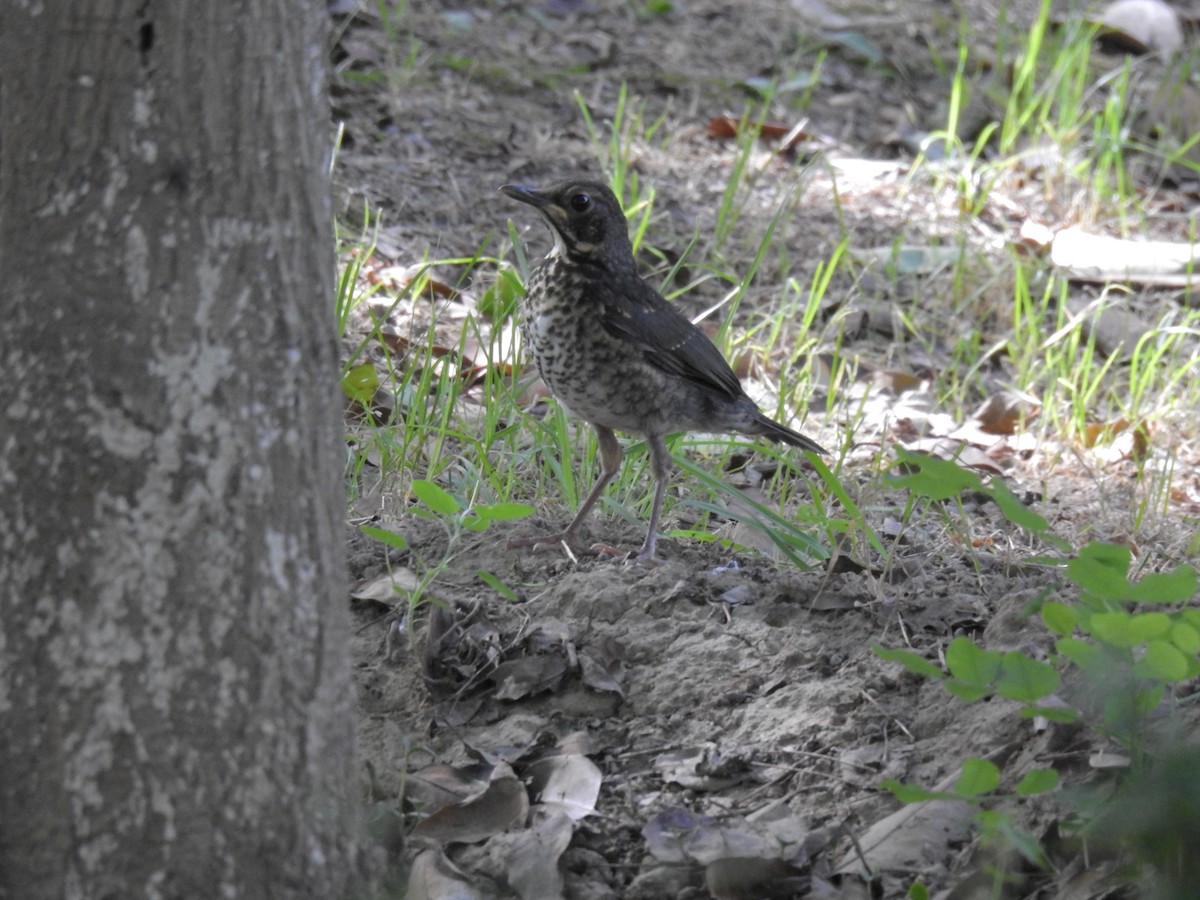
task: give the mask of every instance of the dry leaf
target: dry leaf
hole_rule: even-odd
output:
[[[535,806],[531,812],[532,828],[505,837],[508,881],[522,900],[550,900],[563,896],[562,877],[559,866],[559,859],[570,843],[574,830],[572,819],[561,810]]]
[[[362,582],[351,591],[350,595],[353,599],[392,602],[396,601],[398,594],[415,591],[419,585],[419,579],[411,570],[401,567]]]
[[[1116,435],[1125,431],[1131,424],[1128,419],[1123,417],[1111,422],[1101,423],[1091,423],[1084,427],[1083,442],[1085,447],[1092,448],[1100,443],[1111,441]]]
[[[905,806],[873,824],[858,839],[856,848],[861,848],[861,855],[855,849],[847,852],[838,865],[837,873],[869,875],[880,870],[920,871],[944,858],[951,846],[960,845],[968,839],[974,807],[964,800],[935,800]]]
[[[1139,241],[1089,234],[1078,228],[1066,228],[1056,234],[1051,245],[1051,260],[1056,265],[1069,270],[1075,277],[1084,280],[1102,282],[1117,280],[1165,286],[1187,286],[1197,279],[1193,270],[1200,261],[1200,249],[1195,244],[1163,241]]]
[[[1101,16],[1100,23],[1104,30],[1103,40],[1106,47],[1137,53],[1159,52],[1170,53],[1180,48],[1183,43],[1183,32],[1178,16],[1170,6],[1161,0],[1118,0],[1107,6]]]
[[[460,870],[438,849],[431,847],[418,854],[412,864],[405,889],[405,897],[409,900],[481,900],[482,894],[472,886],[465,873]]]
[[[1019,422],[1028,422],[1037,417],[1041,408],[1039,403],[1031,396],[1013,391],[1005,390],[992,395],[973,413],[973,418],[983,432],[994,435],[1013,435]]]
[[[458,768],[442,764],[433,764],[410,774],[405,783],[405,799],[422,814],[428,815],[449,805],[465,803],[483,795],[490,783],[492,766],[475,765]]]
[[[555,689],[560,683],[568,668],[566,660],[558,655],[539,655],[519,658],[500,663],[492,674],[492,680],[498,687],[495,695],[498,699],[513,700]]]
[[[789,127],[779,123],[764,123],[758,124],[729,116],[718,116],[710,119],[707,126],[706,133],[709,138],[719,140],[728,140],[738,137],[743,127],[756,128],[760,139],[779,142],[780,149],[787,151],[793,149],[796,144],[804,140],[812,140],[815,136],[806,130],[807,119]]]
[[[475,843],[500,833],[516,823],[524,821],[529,809],[528,797],[524,786],[506,763],[499,763],[492,772],[492,779],[483,794],[465,802],[448,805],[418,823],[412,830],[413,837],[424,837],[444,843]]]
[[[530,791],[540,803],[558,807],[574,821],[594,813],[602,781],[602,772],[587,756],[572,753],[553,756],[537,761],[528,766],[524,774],[529,781]]]

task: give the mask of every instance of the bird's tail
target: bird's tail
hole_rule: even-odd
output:
[[[766,437],[777,442],[783,443],[823,455],[828,455],[828,451],[811,439],[771,419],[759,411],[745,431],[746,434]]]

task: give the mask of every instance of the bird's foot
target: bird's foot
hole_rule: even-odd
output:
[[[636,554],[630,552],[625,559],[627,565],[640,564],[659,566],[666,564],[666,560],[661,558],[656,555],[656,540],[648,540]]]
[[[626,561],[626,565],[633,565],[638,564],[654,566],[662,566],[667,564],[667,560],[657,556],[653,552],[642,551],[636,554],[630,553]]]

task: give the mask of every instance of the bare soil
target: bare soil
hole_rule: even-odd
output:
[[[355,584],[453,551],[417,616],[403,619],[389,603],[353,600],[361,741],[376,819],[397,885],[412,871],[408,897],[902,897],[917,880],[937,896],[1122,896],[1112,863],[1063,848],[1058,871],[1037,872],[1004,841],[985,842],[966,825],[971,811],[953,803],[927,808],[924,820],[888,819],[902,807],[879,783],[887,777],[932,787],[952,781],[966,756],[1002,763],[1006,791],[1029,769],[1054,765],[1077,783],[1094,777],[1087,759],[1105,743],[1084,729],[1019,718],[1016,704],[999,698],[970,704],[874,655],[872,645],[910,647],[936,663],[951,637],[967,634],[990,647],[1045,655],[1052,636],[1025,612],[1057,579],[1051,568],[1027,562],[1040,549],[984,501],[927,515],[907,529],[886,572],[861,546],[844,548],[859,570],[804,572],[762,554],[730,552],[718,544],[664,538],[661,567],[509,548],[510,539],[536,527],[562,527],[572,510],[549,505],[532,524],[506,524],[448,542],[441,526],[409,514],[405,496],[385,496],[355,522],[380,514],[411,543],[412,552],[392,551],[350,529]],[[766,118],[803,127],[807,139],[790,152],[766,143],[752,155],[740,200],[746,205],[721,263],[743,271],[779,205],[788,258],[763,272],[741,316],[750,324],[790,276],[805,285],[845,234],[856,249],[970,244],[973,270],[838,276],[819,327],[862,362],[842,404],[815,395],[804,430],[827,446],[844,447],[841,476],[881,534],[903,515],[907,495],[888,487],[877,467],[881,446],[945,435],[937,416],[961,425],[970,411],[938,405],[937,373],[953,363],[952,342],[960,327],[999,335],[1009,314],[1004,247],[1030,209],[1014,187],[1015,207],[993,202],[981,218],[963,218],[950,179],[910,174],[913,136],[941,127],[963,17],[985,39],[999,12],[990,2],[795,3],[772,0],[662,4],[600,0],[547,0],[542,3],[413,3],[389,23],[374,9],[336,15],[334,110],[345,129],[336,169],[341,220],[360,224],[364,204],[381,215],[377,257],[396,266],[474,253],[489,236],[501,246],[508,218],[518,222],[533,253],[545,251],[549,236],[496,192],[503,182],[541,183],[575,174],[603,178],[606,148],[592,139],[573,93],[578,91],[603,133],[624,84],[644,123],[663,118],[658,140],[633,140],[630,170],[657,192],[651,242],[671,255],[712,229],[738,145],[708,136],[709,119],[757,108],[746,81],[800,77],[825,53],[818,83],[775,98]],[[1109,539],[1176,551],[1187,538],[1174,515],[1138,517],[1139,468],[1127,458],[1083,459],[1071,449],[1030,448],[1014,439],[993,465],[1067,540]],[[590,815],[556,819],[535,765],[554,757],[590,760],[602,776]],[[436,765],[473,772],[479,803],[441,831],[407,832],[431,808],[412,782],[433,779]],[[1065,807],[1055,798],[991,803],[1045,842],[1059,832]],[[600,510],[589,524],[593,539],[636,548],[642,532]],[[937,326],[938,342],[907,341],[897,312]],[[514,773],[533,808],[483,790]],[[712,282],[678,299],[697,313],[720,295]],[[948,300],[963,277],[979,285],[970,310]],[[1005,382],[1001,364],[980,376],[979,402]],[[1069,206],[1032,184],[1044,215]],[[1032,21],[1036,2],[1008,5],[1009,20]],[[476,577],[482,569],[514,589],[515,602]],[[1175,298],[1149,296],[1130,301],[1149,314]]]

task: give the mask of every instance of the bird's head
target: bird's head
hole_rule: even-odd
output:
[[[557,252],[575,261],[603,263],[610,265],[632,264],[632,251],[625,216],[616,197],[608,187],[598,182],[584,181],[566,181],[540,189],[519,185],[504,185],[499,189],[509,197],[531,205],[540,212],[554,233]]]

